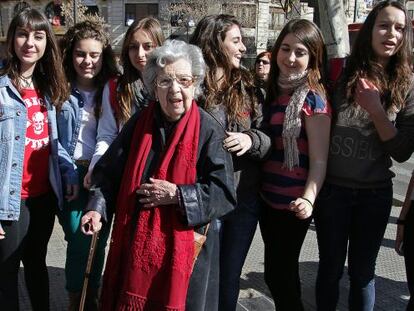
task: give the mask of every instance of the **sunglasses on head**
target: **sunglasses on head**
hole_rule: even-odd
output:
[[[258,59],[256,62],[256,64],[258,64],[263,63],[261,64],[266,65],[270,64],[270,61],[261,59]]]

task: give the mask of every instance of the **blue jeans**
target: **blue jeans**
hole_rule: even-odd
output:
[[[349,311],[372,311],[375,303],[375,263],[381,244],[388,220],[392,204],[392,187],[376,189],[355,189],[338,186],[326,183],[319,194],[315,207],[314,215],[320,258],[316,286],[316,302],[318,311],[334,311],[338,302],[339,292],[339,282],[343,273],[346,256],[348,251],[348,271],[350,283],[349,306]]]
[[[221,221],[221,235],[220,258],[220,279],[219,310],[227,311],[231,311],[236,309],[239,292],[239,281],[243,266],[253,238],[256,230],[257,225],[260,215],[261,207],[257,196],[252,196],[239,202],[237,208],[230,214]]]

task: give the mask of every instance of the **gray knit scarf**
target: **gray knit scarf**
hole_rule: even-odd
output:
[[[307,81],[307,71],[303,72],[304,73],[285,76],[280,74],[278,81],[278,86],[279,88],[293,93],[286,108],[282,134],[284,150],[284,161],[283,166],[289,170],[293,170],[293,167],[299,165],[299,154],[297,142],[297,138],[299,137],[301,128],[301,111],[306,97],[309,91],[309,87]]]

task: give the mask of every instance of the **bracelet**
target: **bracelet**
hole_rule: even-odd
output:
[[[302,199],[308,202],[311,206],[313,209],[313,203],[308,199],[304,197],[299,197]]]
[[[396,223],[398,224],[396,225],[405,225],[405,219],[399,219],[401,218],[397,219]]]

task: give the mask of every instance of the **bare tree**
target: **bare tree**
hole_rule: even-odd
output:
[[[65,19],[65,25],[69,28],[75,24],[75,14],[76,16],[76,22],[86,21],[84,20],[94,21],[100,23],[104,25],[106,24],[104,18],[96,14],[88,14],[87,12],[88,8],[79,1],[74,2],[74,0],[70,0],[61,3],[62,14]],[[76,12],[73,10],[76,5]]]
[[[185,26],[191,19],[195,24],[205,16],[211,14],[216,14],[221,12],[221,7],[226,1],[206,0],[190,0],[188,1],[180,0],[170,4],[168,11],[169,11],[171,18],[171,22],[173,26]]]

